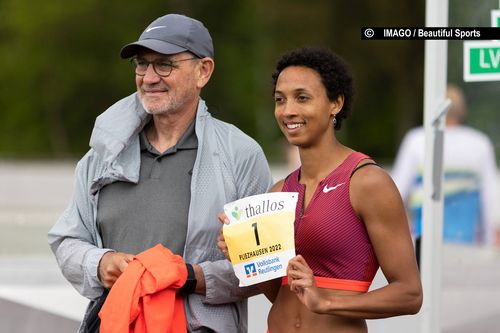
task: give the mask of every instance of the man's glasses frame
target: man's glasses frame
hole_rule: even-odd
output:
[[[197,60],[200,58],[194,57],[176,60],[160,60],[148,61],[143,58],[135,56],[130,61],[135,69],[135,74],[139,76],[145,76],[150,64],[151,66],[152,64],[154,72],[161,77],[168,77],[172,72],[174,68],[179,68],[174,64],[181,62],[191,60]]]

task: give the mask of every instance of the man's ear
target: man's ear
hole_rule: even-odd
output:
[[[208,57],[207,57],[200,59],[200,63],[198,67],[198,74],[197,87],[200,89],[204,87],[208,82],[214,70],[214,60]]]

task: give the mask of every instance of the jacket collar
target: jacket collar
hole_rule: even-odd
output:
[[[90,141],[90,145],[104,163],[104,173],[101,178],[102,184],[108,183],[112,179],[123,180],[137,182],[139,176],[140,162],[139,158],[140,152],[139,134],[143,128],[151,119],[151,115],[146,112],[138,98],[137,93],[133,93],[119,101],[110,107],[103,113],[97,117],[91,137]],[[196,119],[196,133],[199,142],[203,126],[200,121],[209,114],[204,100],[200,98],[198,105]]]
[[[150,121],[151,117],[143,108],[138,98],[137,93],[133,93],[119,101],[110,107],[103,113],[97,117],[91,137],[90,142],[90,147],[93,148],[105,163],[110,163],[115,160],[120,153],[129,146],[134,139],[138,138],[138,134],[142,131],[143,127]],[[196,120],[197,126],[201,117],[208,115],[207,107],[204,100],[200,98],[198,105]]]

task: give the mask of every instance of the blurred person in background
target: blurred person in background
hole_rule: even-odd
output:
[[[183,295],[188,332],[247,332],[247,313],[246,298],[254,291],[239,287],[231,265],[215,246],[219,226],[217,214],[227,202],[267,191],[272,181],[268,164],[260,146],[236,127],[213,118],[200,96],[201,89],[208,83],[214,69],[214,53],[211,36],[201,22],[182,15],[170,14],[157,19],[148,25],[137,41],[122,47],[121,58],[130,58],[134,67],[137,92],[119,101],[97,118],[90,142],[91,149],[78,163],[73,197],[68,207],[49,233],[49,242],[64,275],[81,294],[91,300],[80,331],[97,331],[98,328],[85,327],[90,314],[96,315],[107,293],[137,254],[160,244],[183,258],[188,279],[177,293]]]
[[[346,63],[331,50],[319,48],[303,48],[285,54],[279,59],[274,77],[275,117],[280,128],[289,143],[297,147],[300,155],[300,166],[285,178],[274,185],[271,191],[299,192],[294,224],[296,256],[288,264],[286,277],[258,284],[273,304],[268,317],[269,332],[316,332],[367,332],[366,320],[418,313],[422,300],[422,290],[407,219],[402,199],[390,176],[368,156],[345,146],[337,140],[336,135],[351,111],[353,92],[352,76]],[[374,277],[380,266],[389,284],[376,290],[368,291]],[[221,232],[217,244],[227,258],[227,247]],[[229,223],[222,212],[218,218],[224,223]]]
[[[450,84],[447,89],[447,96],[451,101],[451,105],[446,117],[445,129],[443,166],[444,176],[444,218],[443,233],[445,242],[464,244],[490,245],[499,244],[499,227],[496,223],[495,208],[497,204],[496,198],[497,170],[493,145],[491,141],[484,133],[463,124],[467,114],[467,107],[463,91],[457,86]],[[417,255],[419,259],[422,228],[423,176],[425,136],[424,127],[419,127],[409,131],[404,138],[399,149],[392,172],[393,178],[408,207],[412,222],[412,229],[416,244]]]

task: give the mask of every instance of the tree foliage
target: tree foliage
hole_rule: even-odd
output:
[[[270,161],[280,157],[280,132],[274,121],[271,78],[276,60],[284,51],[303,46],[326,46],[332,48],[350,64],[354,74],[356,92],[353,113],[339,134],[342,142],[381,161],[392,161],[401,138],[409,128],[422,123],[424,41],[361,41],[361,27],[376,26],[425,26],[424,1],[357,0],[343,1],[313,0],[254,0],[244,1],[222,0],[146,0],[138,2],[83,0],[76,1],[50,0],[35,2],[27,0],[0,0],[0,59],[4,69],[0,73],[3,83],[0,89],[0,156],[38,157],[78,156],[88,149],[88,141],[95,117],[116,101],[135,90],[133,72],[129,62],[119,59],[118,52],[123,45],[135,40],[152,19],[169,12],[182,13],[199,19],[210,29],[215,45],[216,69],[213,78],[203,93],[211,112],[220,119],[234,123],[262,143]],[[460,80],[456,59],[450,61],[450,78]],[[491,5],[482,15],[488,20]]]

